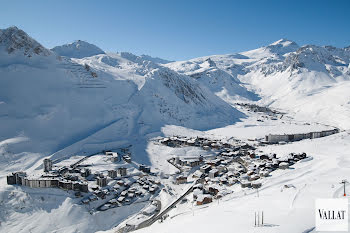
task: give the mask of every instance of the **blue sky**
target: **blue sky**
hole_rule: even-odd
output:
[[[103,1],[81,0],[42,1],[38,0],[28,1],[11,0],[1,2],[0,13],[0,28],[4,28],[14,25],[22,29],[45,46],[49,48],[79,39],[87,41],[96,45],[107,51],[126,51],[138,54],[146,54],[173,60],[183,60],[206,55],[234,53],[257,48],[271,43],[281,38],[287,38],[300,44],[333,45],[337,47],[350,46],[350,1],[322,0],[295,1],[273,0],[240,1],[172,0],[137,0],[118,1],[107,0]]]

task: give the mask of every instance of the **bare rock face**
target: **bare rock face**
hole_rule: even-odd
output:
[[[51,52],[45,48],[39,43],[33,39],[29,36],[23,31],[14,26],[15,27],[10,27],[6,29],[0,30],[0,46],[5,48],[9,55],[10,54],[20,51],[24,53],[25,56],[30,57],[34,55],[41,55],[48,56],[52,53]]]

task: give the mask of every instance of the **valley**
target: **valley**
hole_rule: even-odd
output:
[[[318,198],[344,198],[342,180],[349,179],[350,163],[348,156],[350,149],[350,109],[349,82],[350,54],[349,47],[337,48],[329,46],[299,45],[292,41],[283,39],[254,50],[233,54],[208,56],[182,61],[169,61],[144,55],[139,56],[127,52],[109,53],[87,42],[79,40],[72,43],[48,49],[17,27],[0,29],[0,232],[152,232],[156,233],[187,232],[315,232],[314,212],[314,200]]]

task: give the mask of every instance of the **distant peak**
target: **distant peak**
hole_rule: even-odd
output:
[[[3,45],[8,53],[9,54],[19,51],[23,51],[24,55],[30,57],[35,54],[38,55],[43,55],[47,56],[50,55],[50,51],[45,48],[39,43],[22,30],[18,28],[15,26],[8,27],[10,28],[0,30],[0,44]]]
[[[270,44],[270,46],[273,45],[271,46],[278,45],[282,45],[284,47],[291,45],[298,45],[293,41],[289,40],[285,38],[283,38],[281,39],[276,41]]]
[[[88,57],[100,54],[105,54],[105,52],[101,49],[95,45],[94,45],[82,40],[77,40],[72,43],[66,44],[65,45],[57,46],[51,49],[53,51],[57,54],[61,56],[64,56],[72,58],[81,58]]]
[[[166,64],[174,61],[171,61],[157,57],[154,57],[147,55],[144,54],[140,56],[142,59],[150,61],[161,64]]]
[[[265,47],[269,50],[269,51],[275,54],[282,55],[283,55],[287,53],[294,52],[298,50],[300,48],[298,44],[293,41],[283,38]]]
[[[14,31],[18,30],[19,31],[23,31],[19,29],[19,28],[15,26],[11,26],[6,29],[3,30],[10,30]]]

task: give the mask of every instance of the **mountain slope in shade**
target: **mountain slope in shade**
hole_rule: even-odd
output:
[[[94,45],[87,42],[80,40],[78,40],[72,43],[59,46],[57,46],[51,49],[53,51],[57,54],[61,56],[63,56],[71,58],[79,58],[88,57],[100,54],[104,54],[105,52],[101,49]]]

